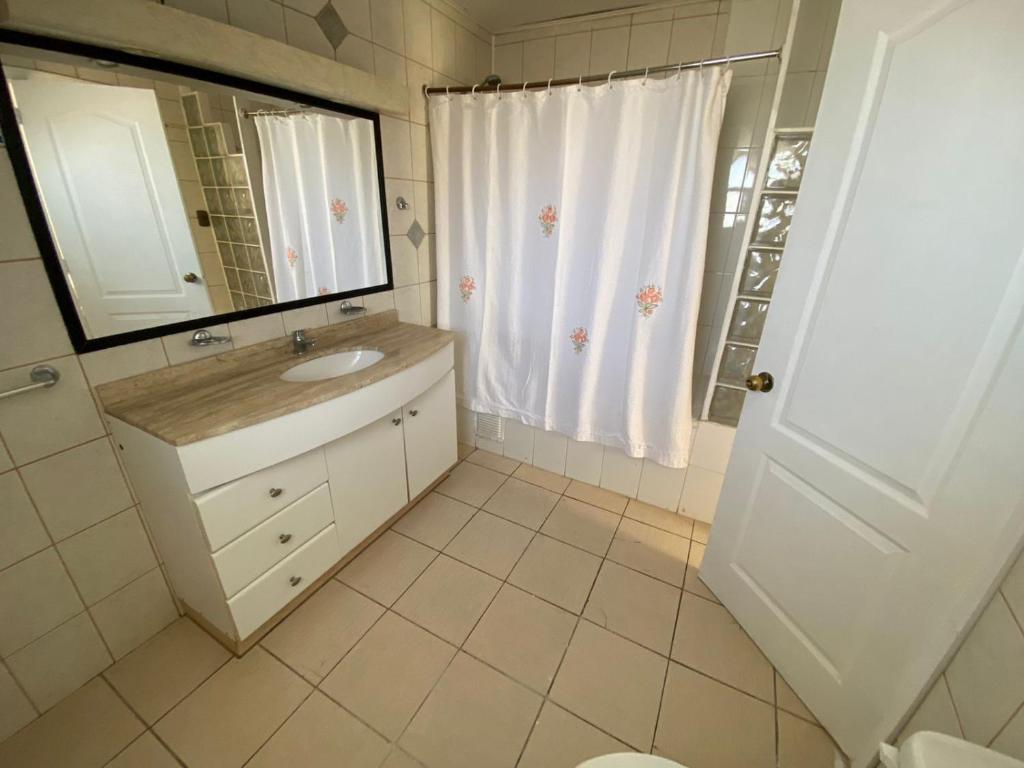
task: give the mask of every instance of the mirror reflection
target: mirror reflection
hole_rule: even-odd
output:
[[[364,117],[312,108],[258,94],[116,64],[22,50],[2,52],[3,64],[35,181],[70,292],[88,339],[284,302],[386,286],[388,277],[374,122]]]

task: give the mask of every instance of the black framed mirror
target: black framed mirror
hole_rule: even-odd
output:
[[[393,289],[379,114],[314,96],[140,54],[0,29],[0,123],[28,216],[74,350],[81,353],[212,325]]]

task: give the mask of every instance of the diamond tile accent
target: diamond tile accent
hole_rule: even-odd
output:
[[[337,49],[349,34],[349,32],[340,16],[329,1],[324,6],[315,16],[315,20],[323,33],[332,46]]]
[[[414,220],[408,231],[407,235],[414,246],[414,247],[418,249],[425,236],[425,233],[422,227],[417,220]]]

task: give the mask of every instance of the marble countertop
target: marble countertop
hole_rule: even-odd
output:
[[[176,446],[192,443],[288,414],[352,392],[386,378],[424,360],[454,340],[452,332],[400,322],[393,310],[306,332],[308,337],[318,341],[315,350],[300,357],[292,352],[290,338],[275,339],[238,350],[104,384],[96,389],[106,413]],[[308,382],[285,382],[279,378],[282,372],[298,364],[329,354],[352,349],[375,349],[385,353],[382,361],[360,371],[327,380]]]

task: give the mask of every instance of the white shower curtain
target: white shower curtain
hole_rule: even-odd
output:
[[[278,301],[288,301],[387,283],[381,228],[381,211],[377,181],[373,124],[366,119],[346,119],[311,113],[285,116],[259,115],[254,117],[259,137],[270,241],[270,252]]]
[[[711,67],[656,79],[619,81],[594,87],[571,86],[527,92],[431,96],[429,109],[434,161],[438,266],[438,326],[457,331],[458,396],[465,408],[512,418],[580,440],[599,442],[670,467],[686,466],[690,444],[692,371],[715,153],[731,72]]]

